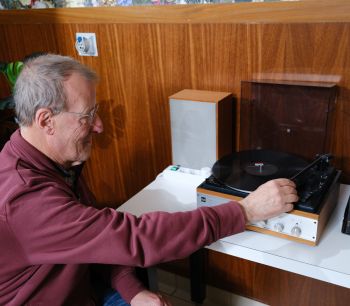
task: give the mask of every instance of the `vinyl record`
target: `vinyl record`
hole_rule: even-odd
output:
[[[248,193],[255,190],[258,187],[269,180],[277,178],[290,178],[308,165],[308,162],[297,156],[277,151],[263,150],[247,150],[228,155],[217,161],[212,168],[212,173],[217,180],[228,187]]]

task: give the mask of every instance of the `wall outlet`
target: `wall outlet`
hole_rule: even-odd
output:
[[[96,41],[96,37],[95,33],[76,33],[76,38],[75,47],[78,52],[79,56],[98,56],[97,46]]]

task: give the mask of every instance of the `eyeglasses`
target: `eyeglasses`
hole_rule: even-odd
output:
[[[82,124],[87,123],[91,126],[95,119],[99,108],[99,104],[96,104],[92,110],[88,113],[72,112],[67,111],[63,111],[64,113],[68,113],[78,115],[79,117],[79,119]]]

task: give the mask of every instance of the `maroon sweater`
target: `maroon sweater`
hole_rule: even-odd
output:
[[[221,238],[244,230],[245,222],[241,209],[237,203],[230,203],[211,208],[207,207],[188,212],[169,213],[161,212],[147,213],[140,217],[136,217],[130,214],[118,212],[111,208],[99,209],[94,208],[94,199],[80,176],[75,187],[71,183],[69,176],[52,161],[22,138],[17,130],[0,154],[0,305],[93,305],[94,301],[91,286],[91,264],[110,264],[110,284],[129,302],[139,292],[144,289],[134,276],[133,269],[127,266],[147,266],[188,256],[192,252]]]

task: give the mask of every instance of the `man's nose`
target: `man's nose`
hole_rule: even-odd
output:
[[[92,132],[98,133],[98,134],[103,132],[103,123],[99,115],[97,114],[96,113],[96,117],[95,117],[93,122],[92,123]]]

